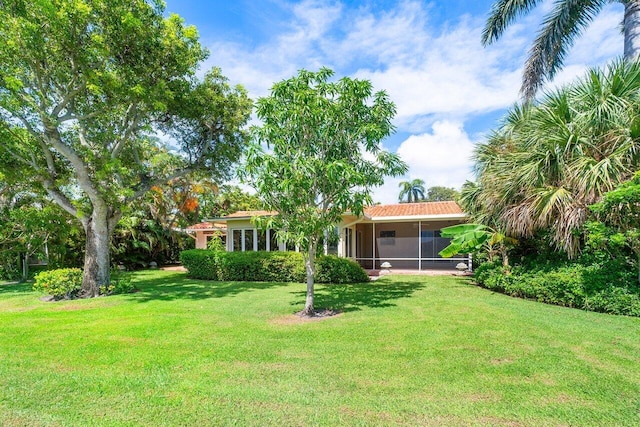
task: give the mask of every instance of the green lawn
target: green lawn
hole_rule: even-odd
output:
[[[304,306],[304,284],[218,283],[190,280],[182,273],[156,271],[136,274],[139,293],[89,300],[44,303],[25,285],[0,285],[0,425],[66,426],[119,425],[297,425],[508,425],[640,425],[640,319],[604,315],[514,299],[469,285],[464,278],[394,276],[364,285],[318,287],[317,306],[343,310],[343,315],[318,321],[300,321],[291,314]]]

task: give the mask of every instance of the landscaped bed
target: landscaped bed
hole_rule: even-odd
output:
[[[455,277],[386,276],[374,282],[355,285],[318,285],[315,307],[337,310],[342,314],[318,320],[305,320],[292,315],[304,306],[304,284],[215,282],[187,279],[185,273],[152,271],[135,274],[136,294],[44,303],[29,285],[0,285],[0,425],[514,425],[638,425],[640,421],[640,319],[586,312],[507,297],[469,284],[468,279]]]

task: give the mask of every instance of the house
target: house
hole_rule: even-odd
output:
[[[407,203],[385,205],[376,205],[365,208],[363,215],[357,216],[346,212],[337,227],[338,237],[337,256],[353,258],[366,269],[379,269],[382,262],[390,262],[394,269],[422,270],[442,267],[451,268],[461,261],[470,261],[468,256],[445,259],[437,254],[448,245],[450,240],[440,236],[440,230],[445,227],[466,222],[468,217],[454,201],[437,202]],[[207,237],[213,235],[214,229],[220,232],[226,224],[226,246],[228,251],[287,250],[296,250],[278,241],[275,229],[260,230],[251,222],[252,217],[278,214],[271,211],[239,211],[221,218],[217,218],[215,223],[204,223],[191,226],[187,230],[195,234],[197,248],[206,248]]]
[[[226,232],[227,228],[226,223],[218,222],[203,222],[191,226],[179,231],[184,231],[196,240],[195,247],[198,248],[206,249],[209,241],[211,239],[215,236],[220,236],[226,242]]]

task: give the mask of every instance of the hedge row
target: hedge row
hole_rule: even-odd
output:
[[[209,280],[226,281],[306,282],[306,273],[302,253],[292,252],[230,252],[194,249],[181,252],[180,258],[183,265],[188,271],[189,277]],[[331,256],[321,256],[316,259],[316,269],[315,282],[320,283],[354,283],[365,282],[369,280],[365,271],[356,263],[348,259]]]
[[[637,284],[633,285],[623,284],[619,277],[619,272],[609,272],[607,266],[597,264],[591,265],[585,265],[578,263],[569,264],[551,269],[526,269],[519,267],[511,269],[505,268],[498,264],[484,263],[475,270],[475,277],[478,284],[489,289],[517,297],[532,299],[546,303],[592,311],[621,315],[640,316],[640,289]]]

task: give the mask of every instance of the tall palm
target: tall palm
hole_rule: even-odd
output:
[[[617,61],[605,71],[593,70],[584,78],[573,84],[549,94],[538,104],[529,104],[511,110],[503,124],[485,143],[478,146],[474,153],[478,183],[463,190],[462,205],[482,212],[484,217],[498,222],[509,234],[517,236],[530,236],[541,230],[548,230],[554,244],[572,256],[579,250],[579,236],[577,232],[587,218],[588,206],[600,199],[603,194],[631,176],[640,166],[640,64]]]
[[[425,199],[425,182],[421,179],[414,179],[410,181],[405,181],[398,183],[401,190],[399,194],[399,201],[402,202],[404,197],[407,196],[407,203],[416,202]]]
[[[546,15],[526,61],[521,92],[525,99],[531,100],[544,80],[553,78],[562,65],[568,50],[577,38],[607,3],[613,2],[611,0],[555,0],[553,9]],[[482,42],[485,46],[492,43],[501,37],[506,29],[516,18],[529,12],[544,0],[497,0],[493,5],[482,35]],[[624,34],[624,58],[634,60],[640,56],[640,0],[613,0],[623,4],[624,8],[623,28]]]

